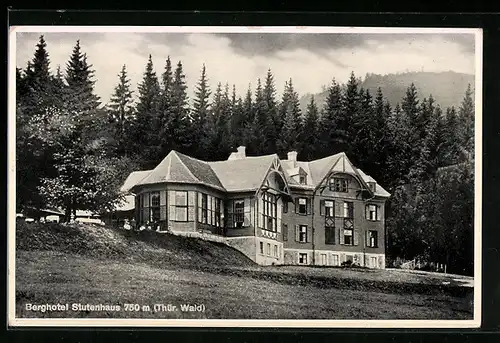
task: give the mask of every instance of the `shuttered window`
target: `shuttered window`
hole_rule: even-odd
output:
[[[380,209],[378,205],[372,204],[367,204],[365,207],[365,209],[366,219],[372,221],[380,221],[380,217],[381,217],[380,213]]]
[[[306,215],[309,212],[308,207],[308,199],[304,197],[299,197],[301,198],[296,198],[295,205],[295,212],[298,214]]]
[[[352,229],[345,229],[344,227],[343,232],[343,236],[344,240],[343,244],[346,245],[354,245],[354,230]]]
[[[371,247],[374,248],[378,247],[378,232],[374,230],[369,230],[367,231],[366,232],[366,241],[367,247]]]
[[[296,241],[302,243],[307,243],[308,239],[307,238],[308,229],[307,231],[307,225],[296,225]]]

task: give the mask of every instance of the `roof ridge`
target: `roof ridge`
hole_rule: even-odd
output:
[[[190,169],[182,160],[179,156],[178,154],[180,154],[184,156],[188,156],[173,150],[172,151],[173,153],[181,164],[183,165],[192,177],[196,180],[201,183],[204,183],[199,178],[194,175],[194,174]]]

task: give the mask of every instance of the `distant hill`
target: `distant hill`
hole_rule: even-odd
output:
[[[474,75],[448,71],[450,72],[410,72],[398,74],[389,74],[385,75],[371,74],[367,74],[364,80],[361,81],[361,88],[369,89],[372,95],[375,95],[378,87],[381,87],[383,94],[393,107],[402,100],[408,87],[413,82],[417,88],[419,99],[428,98],[430,94],[443,109],[453,106],[458,107],[463,98],[469,82],[474,91]],[[322,107],[325,101],[327,94],[326,90],[320,93],[314,94],[315,99],[317,104]],[[311,94],[306,94],[300,98],[300,103],[303,113],[311,99]]]

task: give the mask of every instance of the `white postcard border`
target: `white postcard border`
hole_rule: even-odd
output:
[[[8,253],[8,281],[7,285],[8,325],[23,327],[255,327],[292,328],[475,328],[480,327],[481,317],[482,219],[482,91],[483,53],[482,30],[477,28],[434,28],[384,27],[363,27],[265,26],[259,27],[243,26],[39,26],[11,26],[9,34],[8,85],[9,94],[8,109],[8,181],[7,185],[8,197],[7,233]],[[16,99],[15,69],[16,65],[16,33],[22,32],[113,32],[174,33],[346,33],[380,33],[469,34],[475,34],[475,178],[475,182],[474,281],[474,311],[472,320],[243,320],[221,319],[151,319],[69,318],[15,318],[15,311],[15,242],[16,190],[15,186],[16,178],[16,129],[15,125]]]

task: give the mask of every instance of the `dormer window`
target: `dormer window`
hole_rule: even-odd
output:
[[[306,176],[304,175],[300,175],[299,178],[299,182],[301,185],[305,185],[306,183]]]
[[[367,183],[369,187],[369,189],[373,192],[377,191],[376,190],[376,183],[372,181]]]
[[[347,179],[334,177],[330,179],[329,186],[330,190],[336,192],[347,193],[348,191],[348,183]]]

